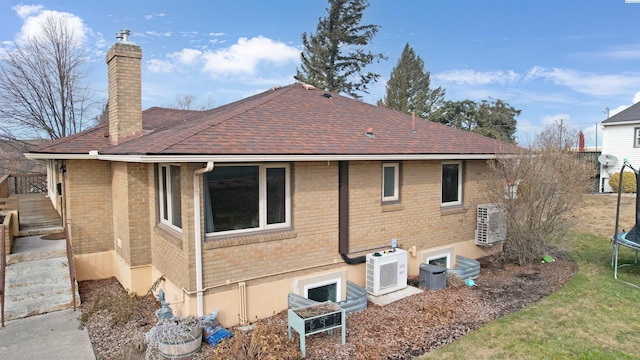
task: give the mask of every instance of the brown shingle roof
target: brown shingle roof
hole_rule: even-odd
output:
[[[30,152],[38,153],[75,154],[88,154],[89,151],[96,150],[102,152],[110,147],[108,125],[101,125],[74,135],[47,142],[45,145],[36,148]],[[166,108],[152,107],[142,112],[142,116],[144,133],[148,133],[189,117],[202,112],[202,111],[170,109]]]
[[[154,124],[154,131],[112,147],[96,148],[95,143],[92,149],[108,155],[379,155],[412,154],[457,154],[492,155],[512,148],[510,145],[478,135],[421,119],[415,119],[415,132],[412,131],[412,116],[334,94],[328,98],[322,90],[307,90],[301,83],[262,93],[209,111],[188,113],[177,110],[151,108],[143,114],[145,125]],[[48,147],[48,151],[57,152],[66,147],[62,143]],[[90,131],[77,136],[95,138],[95,134]],[[374,138],[366,135],[368,127],[373,129]],[[74,144],[82,143],[86,139],[74,139]],[[107,132],[106,128],[96,131]]]

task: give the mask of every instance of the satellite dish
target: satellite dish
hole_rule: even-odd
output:
[[[614,156],[609,154],[601,154],[598,158],[598,160],[604,167],[613,166],[617,163],[618,159]]]

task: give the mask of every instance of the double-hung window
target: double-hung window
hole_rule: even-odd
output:
[[[160,222],[178,230],[181,229],[181,191],[180,166],[171,164],[160,164],[158,167],[159,193],[159,204]]]
[[[462,205],[462,163],[458,161],[454,162],[442,162],[442,178],[441,201],[442,206]]]
[[[205,203],[205,227],[208,235],[217,235],[242,233],[260,230],[267,230],[291,227],[290,168],[289,164],[256,164],[246,165],[217,165],[212,172],[206,173],[204,177]]]
[[[399,190],[400,186],[399,163],[382,163],[382,201],[384,202],[399,201]]]
[[[634,127],[634,146],[635,148],[639,148],[640,146],[640,127],[636,127],[635,129]]]

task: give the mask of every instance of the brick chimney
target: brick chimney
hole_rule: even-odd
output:
[[[106,59],[108,66],[108,92],[109,120],[109,136],[111,144],[115,145],[135,136],[142,134],[141,76],[141,63],[142,53],[141,48],[128,40],[129,30],[122,30],[117,36],[118,40],[108,51]]]

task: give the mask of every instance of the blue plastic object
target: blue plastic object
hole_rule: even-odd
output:
[[[224,328],[220,327],[220,328],[210,335],[205,338],[205,339],[211,346],[215,346],[216,345],[221,341],[226,338],[233,337],[232,333]]]

